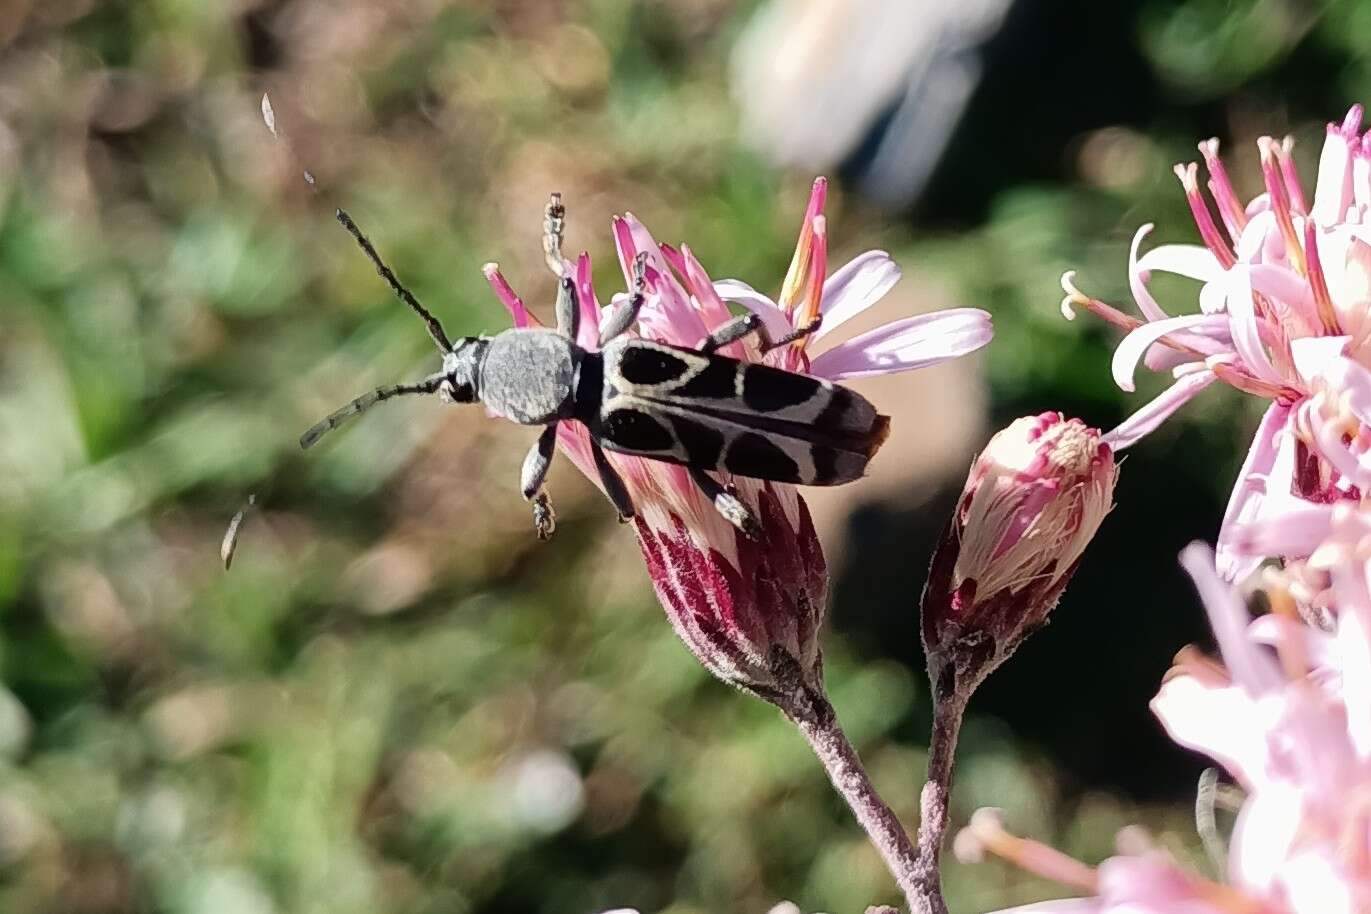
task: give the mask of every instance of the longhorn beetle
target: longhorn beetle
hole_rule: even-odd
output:
[[[452,344],[438,320],[399,281],[349,215],[340,208],[335,214],[394,293],[424,320],[443,357],[441,370],[416,383],[381,387],[348,403],[306,431],[299,442],[306,450],[340,423],[380,402],[400,395],[437,393],[445,403],[482,403],[492,412],[520,424],[545,426],[522,464],[521,490],[531,504],[539,538],[549,538],[556,523],[543,483],[554,452],[558,422],[578,421],[588,429],[592,454],[602,486],[624,522],[634,517],[634,506],[624,482],[605,456],[605,450],[684,465],[694,483],[728,521],[752,538],[760,532],[756,519],[731,486],[720,483],[708,471],[794,484],[835,485],[856,480],[887,436],[889,420],[859,394],[829,381],[720,355],[719,348],[756,333],[764,352],[803,338],[818,327],[817,321],[773,342],[755,313],[736,317],[717,329],[693,349],[627,336],[647,296],[647,254],[640,253],[633,264],[631,293],[602,324],[598,352],[576,344],[579,313],[571,269],[561,253],[566,210],[555,193],[545,210],[543,246],[547,265],[559,280],[555,329],[509,329],[494,336],[465,337]]]

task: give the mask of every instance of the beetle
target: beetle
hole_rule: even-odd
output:
[[[556,520],[543,486],[555,449],[558,423],[575,420],[588,428],[592,455],[603,489],[625,523],[636,511],[626,485],[605,455],[605,450],[683,465],[693,481],[721,515],[750,538],[759,535],[759,523],[733,487],[717,480],[710,471],[784,483],[829,486],[857,480],[888,435],[889,419],[858,393],[827,380],[720,355],[718,349],[755,334],[764,353],[813,333],[819,321],[772,341],[757,315],[750,313],[730,319],[693,349],[627,335],[647,298],[647,255],[641,252],[633,262],[631,294],[603,322],[597,351],[576,344],[579,315],[571,269],[561,253],[566,213],[557,193],[545,209],[543,244],[547,265],[558,279],[555,328],[508,329],[493,336],[462,337],[453,344],[437,319],[400,282],[350,216],[340,208],[335,214],[397,296],[424,320],[443,357],[441,369],[417,383],[385,386],[356,398],[306,431],[299,441],[304,450],[351,417],[395,396],[436,393],[445,403],[482,403],[493,413],[523,425],[544,427],[522,464],[520,484],[540,539],[550,537]]]

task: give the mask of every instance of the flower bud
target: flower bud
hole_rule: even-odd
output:
[[[1117,472],[1112,452],[1097,430],[1053,411],[1017,420],[995,435],[973,463],[961,499],[936,550],[922,597],[922,634],[935,684],[951,662],[960,688],[971,689],[1011,653],[1026,636],[1044,623],[1078,564],[1081,555],[1111,507]]]
[[[752,505],[760,530],[752,539],[721,519],[708,504],[693,512],[646,511],[636,520],[638,537],[655,591],[678,635],[700,662],[720,679],[774,701],[802,689],[821,690],[821,657],[818,638],[826,607],[827,575],[823,553],[806,505],[792,488],[738,479],[740,496]]]

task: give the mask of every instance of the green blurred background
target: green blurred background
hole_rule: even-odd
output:
[[[541,203],[551,189],[567,195],[571,245],[595,254],[602,299],[618,288],[608,216],[632,208],[663,240],[687,240],[713,274],[778,289],[815,167],[792,141],[777,166],[749,137],[741,64],[813,19],[817,0],[776,6],[713,0],[392,0],[9,0],[0,4],[0,912],[588,912],[625,904],[650,912],[763,912],[780,900],[842,913],[895,898],[893,885],[801,742],[771,710],[709,679],[678,643],[652,597],[632,539],[590,487],[562,466],[551,482],[563,522],[551,545],[536,542],[514,481],[529,432],[425,401],[382,408],[307,456],[294,443],[307,424],[363,389],[432,370],[430,343],[332,220],[332,205],[347,205],[409,285],[459,334],[507,325],[479,270],[493,259],[544,316],[553,290],[537,249]],[[1127,398],[1108,379],[1111,330],[1060,318],[1058,275],[1074,267],[1088,291],[1126,305],[1126,245],[1138,223],[1157,222],[1156,242],[1195,239],[1171,164],[1195,158],[1194,141],[1218,134],[1245,197],[1259,190],[1254,137],[1292,132],[1309,187],[1324,122],[1371,95],[1371,6],[1282,0],[1018,1],[971,43],[971,93],[928,177],[897,200],[864,190],[897,105],[824,68],[842,16],[871,18],[881,3],[833,2],[803,71],[871,115],[829,171],[834,264],[867,247],[886,246],[907,272],[896,303],[983,306],[996,314],[997,340],[929,398],[869,388],[908,436],[886,464],[919,463],[918,443],[961,428],[942,461],[824,503],[835,590],[826,649],[834,703],[886,797],[913,826],[929,716],[914,607],[926,560],[969,457],[992,428],[1019,414],[1057,407],[1108,428],[1162,385],[1153,377]],[[953,824],[982,804],[1005,806],[1010,826],[1097,862],[1131,821],[1204,870],[1190,812],[1200,761],[1170,746],[1145,708],[1173,652],[1205,629],[1173,557],[1190,538],[1212,537],[1258,405],[1215,389],[1127,456],[1114,512],[1054,619],[978,696],[964,741]],[[1053,895],[1054,889],[999,865],[948,865],[952,910],[977,911]],[[321,188],[314,194],[260,121],[260,95],[270,90],[279,123]],[[258,496],[230,573],[218,561],[224,525],[250,492]],[[822,138],[829,127],[799,92],[768,110]],[[1157,280],[1172,310],[1194,310],[1193,284]],[[940,22],[965,4],[927,3],[919,18]]]

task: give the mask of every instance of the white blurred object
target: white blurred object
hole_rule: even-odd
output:
[[[982,74],[977,48],[997,32],[1012,0],[771,0],[750,22],[733,53],[733,82],[747,139],[775,163],[816,172],[832,171],[867,141],[874,127],[888,114],[888,122],[874,139],[874,153],[855,183],[863,194],[888,206],[904,206],[916,199],[940,157]]]
[[[569,825],[580,813],[584,804],[584,786],[581,776],[572,759],[564,753],[549,749],[536,749],[507,765],[502,778],[510,788],[502,792],[512,798],[511,813],[513,820],[521,826],[540,833],[551,834]]]

